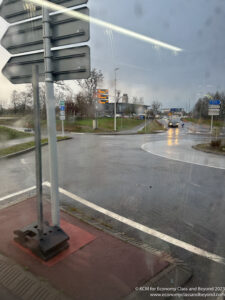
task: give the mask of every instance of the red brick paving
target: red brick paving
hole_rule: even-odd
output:
[[[31,255],[18,248],[13,241],[14,236],[13,231],[24,227],[36,221],[36,205],[34,197],[4,209],[0,210],[0,222],[1,226],[0,243],[0,252],[13,259],[18,263],[27,266],[32,273],[48,279],[54,287],[60,290],[64,290],[72,299],[87,300],[100,299],[121,299],[133,291],[135,287],[144,283],[169,265],[165,260],[111,236],[61,211],[61,217],[66,223],[62,222],[61,226],[70,235],[70,230],[74,225],[78,233],[77,238],[76,245],[84,243],[85,247],[73,250],[64,250],[72,253],[68,253],[60,259],[56,258],[56,264],[45,265]],[[49,218],[50,212],[50,205],[45,203],[44,208],[46,214]],[[88,243],[86,237],[91,238]],[[79,235],[83,232],[85,236]],[[72,241],[75,241],[73,236]]]

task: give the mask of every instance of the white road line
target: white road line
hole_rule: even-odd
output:
[[[224,167],[220,167],[209,165],[207,165],[199,163],[187,161],[174,158],[169,157],[164,155],[154,153],[149,150],[145,149],[145,146],[150,143],[146,143],[146,144],[141,145],[142,150],[143,150],[153,155],[167,159],[181,162],[189,164],[192,164],[206,167],[220,169],[225,170],[225,168]]]
[[[120,215],[103,208],[84,199],[62,188],[59,188],[60,193],[61,193],[82,204],[114,219],[120,222],[130,226],[136,229],[155,237],[160,239],[171,244],[184,249],[188,251],[218,263],[225,264],[225,260],[224,258],[187,243],[162,233],[156,230],[150,228],[146,226],[131,220]],[[50,187],[50,183],[45,181],[44,185]]]
[[[86,133],[82,133],[70,132],[70,134],[77,135],[82,135]]]
[[[36,189],[36,186],[34,186],[20,191],[18,192],[13,193],[6,196],[0,198],[0,201],[6,200],[11,198],[15,196],[17,196],[32,190]]]
[[[36,186],[32,186],[32,187],[16,192],[0,198],[0,202],[11,198],[25,193],[33,190],[36,189]],[[49,182],[46,181],[45,183],[44,181],[42,185],[45,185]]]

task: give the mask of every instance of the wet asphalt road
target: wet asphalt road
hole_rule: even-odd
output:
[[[191,149],[191,145],[209,139],[205,137],[188,134],[188,129],[171,129],[165,133],[152,135],[104,136],[105,135],[73,134],[73,139],[58,144],[59,166],[59,186],[87,200],[116,213],[173,237],[218,255],[225,257],[224,233],[225,229],[225,186],[224,182],[225,170],[216,166],[224,166],[224,157],[211,156],[210,161],[215,167],[206,166],[201,152]],[[0,161],[1,197],[31,186],[35,185],[34,164],[34,152],[26,154],[6,161]],[[194,284],[214,284],[222,284],[225,273],[225,268],[221,265],[200,257],[154,238],[149,238],[149,242],[154,246],[184,260],[191,266],[195,268]],[[48,147],[43,147],[43,180],[49,180],[48,171]],[[128,229],[129,234],[144,240],[148,237]],[[69,200],[71,206],[76,206],[75,200]],[[188,163],[190,157],[194,159],[194,163]],[[182,145],[186,146],[188,151],[184,151]],[[179,157],[179,161],[176,160],[176,152]],[[183,152],[180,156],[179,147]],[[141,149],[144,144],[146,149]],[[185,158],[185,152],[189,153]]]

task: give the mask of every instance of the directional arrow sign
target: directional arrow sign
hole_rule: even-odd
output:
[[[42,19],[38,19],[9,27],[4,36],[1,42],[2,46],[10,52],[10,53],[15,54],[43,49],[43,42]],[[88,41],[90,37],[89,23],[81,20],[72,18],[64,14],[57,14],[55,15],[51,15],[50,19],[51,25],[51,37],[52,47],[57,47],[66,45],[79,43]],[[78,10],[81,14],[89,15],[89,10],[87,7]]]
[[[52,51],[53,71],[52,69],[53,77],[54,81],[67,80],[80,79],[84,79],[90,77],[90,50],[88,46],[82,46],[80,47],[76,47],[64,49],[56,50]],[[31,83],[32,79],[32,65],[35,64],[39,65],[40,81],[44,81],[44,57],[43,52],[26,55],[23,55],[10,58],[6,65],[2,71],[5,76],[14,84],[25,83]]]
[[[7,22],[12,23],[20,21],[38,16],[42,15],[42,7],[40,6],[36,6],[33,4],[19,0],[3,0],[0,9],[0,16],[2,16]],[[50,1],[54,3],[63,6],[67,8],[83,4],[86,4],[88,0],[52,0]]]
[[[221,101],[219,100],[209,100],[209,105],[220,105],[221,103]]]

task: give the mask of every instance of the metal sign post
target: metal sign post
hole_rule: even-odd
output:
[[[64,138],[64,127],[65,113],[65,101],[61,100],[63,101],[60,101],[60,119],[62,122],[62,135]]]
[[[64,120],[62,120],[62,135],[64,138]]]
[[[38,228],[40,231],[41,236],[43,232],[43,213],[42,192],[42,167],[41,146],[41,137],[40,116],[40,109],[39,90],[38,69],[38,65],[33,65],[32,69],[33,73],[32,80],[33,93],[34,109],[34,114],[35,136],[35,152],[36,174],[36,179],[37,201],[37,206]]]
[[[147,110],[145,110],[145,134],[147,129],[146,126],[146,118]]]
[[[116,117],[116,111],[117,97],[116,92],[117,94],[116,86],[117,80],[116,75],[116,71],[120,70],[118,69],[120,68],[116,68],[114,69],[115,75],[115,92],[114,107],[114,131],[118,130],[117,129],[117,127],[116,120],[117,122]]]
[[[49,11],[43,6],[43,36],[44,54],[45,76],[46,102],[48,135],[49,151],[50,178],[51,186],[51,208],[52,222],[54,226],[59,226],[60,221],[59,210],[58,180],[58,162],[57,155],[56,132],[56,126],[55,107],[54,90],[52,73],[53,69],[52,67],[51,50],[51,43],[50,20]]]
[[[47,260],[53,257],[68,247],[68,242],[69,236],[59,227],[60,219],[58,181],[58,168],[56,134],[56,118],[53,81],[81,79],[89,78],[90,74],[90,50],[88,46],[81,46],[75,47],[74,44],[85,42],[89,40],[90,32],[89,22],[85,22],[77,18],[73,18],[63,13],[49,13],[48,8],[41,8],[42,3],[31,10],[20,0],[3,0],[0,6],[0,15],[8,22],[12,24],[7,31],[2,39],[2,44],[11,54],[21,54],[12,56],[8,61],[2,71],[5,76],[14,84],[33,83],[34,95],[35,111],[37,115],[35,119],[36,137],[36,155],[37,205],[37,209],[38,221],[20,230],[13,231],[17,236],[13,239],[43,259]],[[40,137],[40,120],[38,116],[39,111],[38,104],[38,82],[45,81],[46,89],[46,102],[48,134],[50,175],[51,189],[51,208],[52,224],[43,221],[42,191]],[[53,3],[60,3],[65,8],[86,4],[88,0],[52,0]],[[88,15],[89,11],[87,7],[78,8],[78,12]],[[26,20],[30,18],[43,15],[39,19]],[[19,24],[15,22],[27,20],[28,21]],[[61,117],[65,120],[65,110]],[[63,48],[53,49],[60,46],[66,46]],[[40,70],[37,77],[37,68]],[[44,51],[36,52],[31,51],[42,50]],[[32,65],[36,65],[34,69]]]
[[[208,115],[211,116],[211,121],[210,132],[212,135],[213,127],[213,116],[215,116],[219,115],[220,111],[220,107],[221,101],[219,100],[211,100],[213,99],[209,100],[208,107]]]

